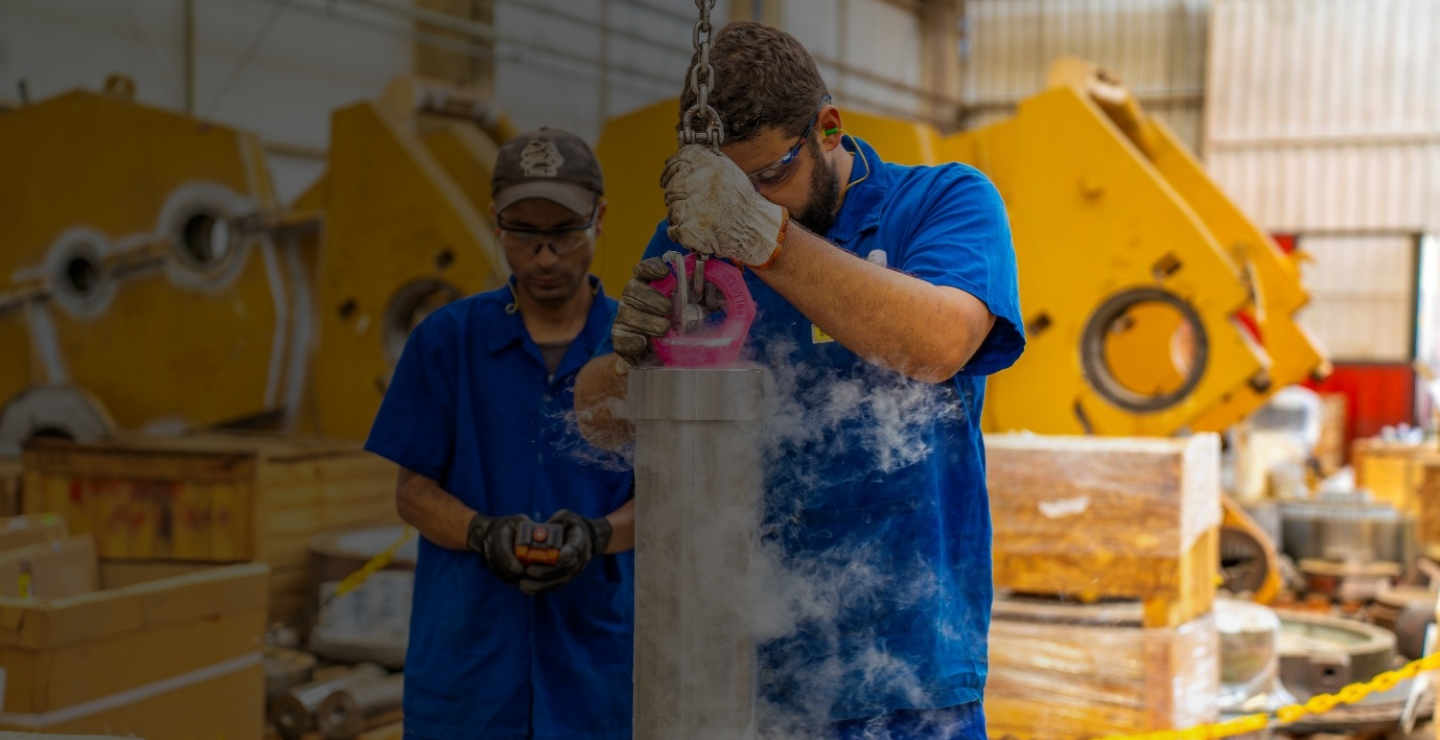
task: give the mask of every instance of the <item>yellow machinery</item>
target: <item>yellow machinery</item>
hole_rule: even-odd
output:
[[[294,316],[279,253],[263,227],[278,211],[256,139],[249,135],[133,103],[131,82],[112,76],[103,93],[73,92],[0,116],[0,204],[0,421],[0,442],[13,442],[35,433],[86,437],[105,433],[115,426],[128,429],[209,425],[275,411],[287,395],[285,366],[294,359],[286,339]]]
[[[998,186],[1009,211],[1020,272],[1021,303],[1030,345],[1017,365],[991,379],[983,424],[991,431],[1020,430],[1054,434],[1167,435],[1188,431],[1222,430],[1260,407],[1275,391],[1325,369],[1322,354],[1293,318],[1307,298],[1299,283],[1297,266],[1228,200],[1163,124],[1143,114],[1126,89],[1080,60],[1062,60],[1053,67],[1050,88],[1022,102],[1014,118],[947,138],[925,125],[851,112],[845,114],[847,131],[872,142],[887,160],[904,164],[967,163],[985,172]],[[621,285],[665,212],[656,174],[671,151],[678,104],[671,100],[610,121],[597,148],[609,182],[609,243],[596,262],[602,278],[609,285]]]
[[[433,309],[453,299],[499,286],[504,280],[504,261],[495,248],[490,210],[490,178],[499,140],[515,133],[504,118],[492,120],[482,101],[447,85],[404,77],[392,83],[379,102],[364,102],[337,111],[333,116],[327,172],[297,203],[297,211],[323,213],[324,232],[308,237],[321,256],[315,294],[319,330],[314,342],[312,405],[302,416],[299,429],[328,436],[362,438],[367,434],[409,331]]]
[[[119,429],[177,429],[243,422],[349,439],[365,437],[407,333],[426,313],[445,301],[502,284],[503,260],[496,259],[489,213],[489,174],[498,141],[514,133],[510,124],[463,90],[415,79],[396,80],[378,102],[361,103],[335,112],[327,174],[290,209],[283,212],[272,193],[258,142],[250,135],[132,102],[133,85],[117,76],[102,93],[73,92],[0,116],[0,158],[7,163],[0,193],[0,425],[0,453],[36,433],[88,438]]]

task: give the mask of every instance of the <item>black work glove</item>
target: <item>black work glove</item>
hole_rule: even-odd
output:
[[[564,528],[564,537],[558,561],[552,565],[531,565],[525,568],[525,577],[520,582],[520,589],[526,593],[535,594],[556,588],[569,582],[582,573],[592,558],[603,554],[611,539],[612,527],[606,518],[589,519],[568,510],[560,510],[549,519],[549,523],[561,524]]]
[[[525,568],[515,554],[515,540],[521,524],[533,521],[523,513],[502,517],[490,517],[477,513],[472,519],[469,525],[467,539],[468,548],[482,557],[490,571],[504,582],[511,584],[519,584],[525,574]]]

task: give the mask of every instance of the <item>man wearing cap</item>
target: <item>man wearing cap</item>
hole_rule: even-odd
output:
[[[435,311],[412,331],[365,446],[401,466],[396,502],[401,517],[423,534],[417,564],[404,697],[405,737],[429,740],[475,740],[577,738],[620,740],[631,736],[631,665],[633,618],[633,517],[631,473],[624,463],[588,447],[570,421],[575,375],[607,338],[617,305],[588,272],[605,209],[600,166],[584,140],[563,131],[541,128],[502,145],[494,171],[492,213],[512,277],[506,287],[455,301]],[[522,525],[548,521],[564,527],[557,563],[523,563],[515,550]]]

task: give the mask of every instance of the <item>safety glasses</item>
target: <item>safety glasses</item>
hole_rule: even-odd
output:
[[[594,237],[595,213],[592,213],[590,220],[585,224],[563,229],[544,230],[509,228],[502,225],[496,231],[506,251],[514,255],[538,256],[541,249],[547,245],[558,258],[584,247]]]
[[[818,120],[819,111],[832,99],[827,95],[822,98],[815,114],[801,135],[799,141],[779,160],[748,175],[753,185],[759,188],[768,188],[776,186],[788,180],[794,169],[794,164],[803,148],[807,142]]]

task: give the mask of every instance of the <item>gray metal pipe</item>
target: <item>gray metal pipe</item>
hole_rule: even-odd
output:
[[[634,740],[732,740],[755,737],[755,654],[750,622],[753,612],[749,567],[760,523],[763,478],[757,446],[768,374],[756,365],[723,369],[633,369],[629,375],[628,413],[636,429],[636,543],[634,717]]]

